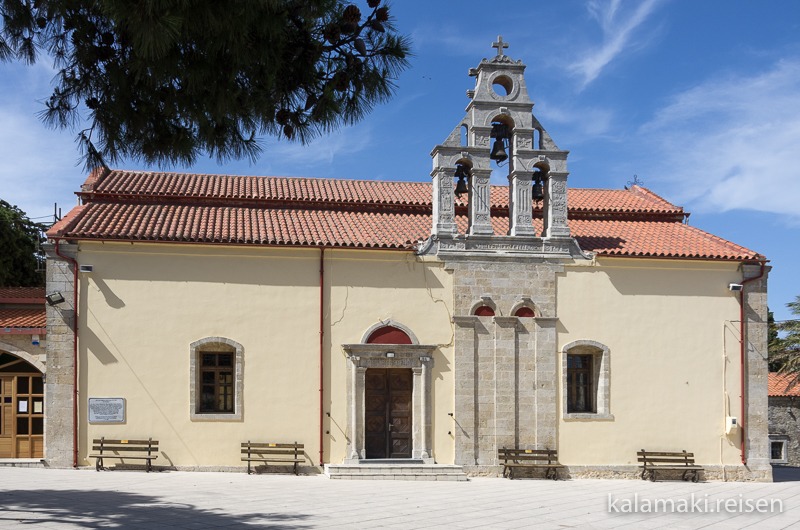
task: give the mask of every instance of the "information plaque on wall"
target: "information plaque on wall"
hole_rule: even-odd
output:
[[[125,423],[125,402],[124,398],[89,398],[88,403],[88,415],[89,423]]]

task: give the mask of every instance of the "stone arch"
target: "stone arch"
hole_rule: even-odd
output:
[[[46,374],[46,365],[40,361],[37,355],[33,355],[10,344],[0,341],[0,350],[20,358],[33,366],[42,373]]]
[[[510,314],[514,316],[531,318],[532,317],[540,316],[537,312],[534,304],[530,298],[524,297],[513,306],[511,310]]]
[[[361,344],[367,344],[374,333],[382,328],[394,328],[404,333],[409,339],[411,344],[417,345],[420,344],[416,336],[410,328],[392,319],[388,319],[379,322],[370,327],[363,335],[361,340]]]
[[[479,310],[484,307],[490,308],[494,315],[482,315],[485,316],[493,316],[498,314],[498,309],[496,303],[488,296],[482,296],[481,298],[473,302],[469,314],[472,315],[476,315]]]
[[[485,119],[484,126],[491,127],[493,122],[498,122],[502,123],[507,126],[509,131],[513,131],[516,126],[516,124],[513,118],[505,108],[495,113],[487,114]]]

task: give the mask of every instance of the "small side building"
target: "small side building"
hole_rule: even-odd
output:
[[[777,465],[800,466],[800,382],[796,382],[793,375],[770,372],[768,379],[768,397],[769,409],[768,413],[770,452],[770,464]]]
[[[44,451],[44,379],[46,354],[44,345],[45,333],[45,292],[43,288],[29,287],[0,287],[0,460],[12,459],[12,464],[28,459],[42,459]]]

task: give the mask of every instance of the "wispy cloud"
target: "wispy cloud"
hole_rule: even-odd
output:
[[[753,76],[730,76],[720,79],[713,79],[679,94],[639,131],[655,152],[663,151],[663,161],[650,170],[657,178],[676,183],[675,192],[680,199],[693,202],[696,207],[711,211],[745,209],[783,214],[800,222],[800,179],[798,175],[798,149],[800,145],[800,60],[783,60],[767,71]]]
[[[581,88],[584,88],[598,77],[606,66],[628,49],[633,41],[634,33],[656,9],[663,0],[647,0],[633,3],[636,7],[632,10],[623,8],[623,0],[591,0],[586,4],[590,14],[599,23],[602,34],[602,44],[598,47],[593,46],[591,50],[587,50],[584,56],[572,64],[569,69],[581,77]]]

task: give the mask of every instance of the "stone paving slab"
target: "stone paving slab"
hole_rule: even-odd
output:
[[[70,529],[93,528],[182,529],[231,528],[265,528],[288,529],[321,528],[541,528],[714,529],[747,528],[767,529],[800,528],[800,482],[754,483],[721,483],[651,482],[628,480],[510,480],[498,478],[474,478],[467,482],[334,481],[322,476],[263,475],[251,476],[238,473],[106,471],[0,468],[0,528]],[[741,513],[758,501],[772,504],[772,513]],[[669,512],[669,502],[678,509],[683,503],[690,513]],[[705,514],[708,509],[724,508],[727,501],[733,510]],[[656,501],[662,502],[660,513],[651,513]],[[637,513],[622,513],[627,506],[632,512],[637,505]]]

